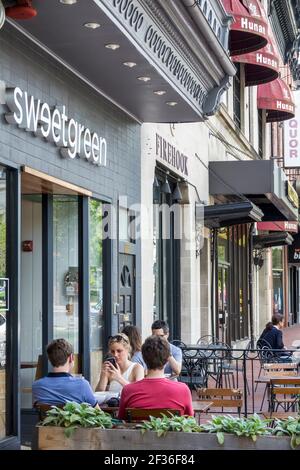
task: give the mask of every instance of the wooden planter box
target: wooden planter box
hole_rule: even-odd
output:
[[[158,437],[155,432],[149,431],[142,435],[141,430],[129,429],[110,429],[104,430],[97,428],[77,428],[74,433],[70,438],[66,437],[64,433],[64,428],[47,426],[37,426],[37,449],[42,450],[126,450],[130,449],[135,450],[232,450],[291,450],[290,443],[290,437],[283,437],[273,436],[259,437],[255,443],[250,439],[229,434],[225,435],[225,440],[224,445],[218,445],[216,434],[200,433],[169,432],[165,437]]]

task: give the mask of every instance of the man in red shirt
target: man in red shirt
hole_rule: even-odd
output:
[[[124,386],[122,390],[118,417],[125,420],[125,408],[144,408],[148,409],[163,408],[174,409],[179,410],[181,415],[187,415],[194,416],[194,410],[193,412],[191,393],[186,384],[170,380],[164,377],[164,367],[167,362],[170,355],[170,348],[169,344],[165,338],[158,336],[151,336],[147,338],[142,346],[142,354],[148,370],[147,376],[141,380]]]

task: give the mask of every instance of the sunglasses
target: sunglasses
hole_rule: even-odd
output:
[[[128,339],[127,339],[123,336],[119,334],[116,335],[112,336],[110,336],[108,337],[108,341],[111,342],[119,342],[123,341],[127,343],[129,343]]]

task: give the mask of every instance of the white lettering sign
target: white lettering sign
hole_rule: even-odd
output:
[[[67,116],[65,106],[52,108],[47,103],[43,103],[39,100],[35,100],[33,96],[29,96],[27,92],[23,92],[19,87],[6,89],[6,103],[11,113],[5,113],[6,121],[11,124],[17,124],[19,127],[32,132],[37,136],[42,137],[60,147],[60,153],[65,158],[74,159],[78,156],[94,164],[99,165],[106,166],[107,156],[107,146],[106,139],[99,136],[96,132],[92,132],[74,119]]]
[[[284,126],[284,167],[293,168],[300,167],[300,103],[300,91],[295,91],[294,95],[296,106],[295,113],[295,117],[289,120],[285,121]]]

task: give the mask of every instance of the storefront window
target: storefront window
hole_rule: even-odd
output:
[[[53,299],[54,303],[53,334],[53,338],[65,338],[73,345],[75,353],[78,353],[79,345],[78,310],[79,279],[78,262],[78,196],[55,196],[53,198],[53,276],[54,284]]]
[[[103,267],[102,254],[102,206],[101,202],[92,199],[90,202],[90,227],[89,231],[90,235],[89,248],[90,274],[90,347],[92,351],[99,350],[101,349],[103,345],[102,341],[103,325],[103,275],[102,271]]]
[[[283,272],[282,247],[276,247],[272,249],[272,267],[273,289],[273,313],[278,313],[283,314]]]
[[[0,439],[6,436],[6,402],[5,398],[6,394],[5,371],[6,363],[6,310],[7,306],[6,274],[6,173],[4,168],[0,166],[0,279],[1,277],[0,284]]]

